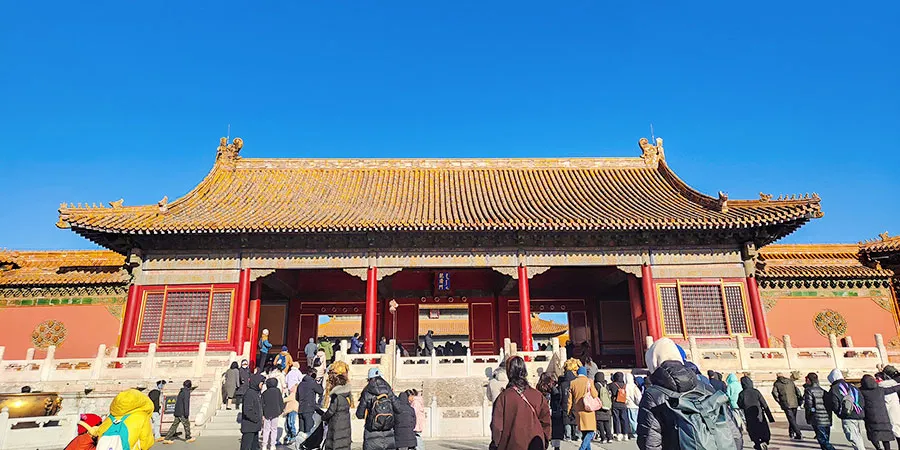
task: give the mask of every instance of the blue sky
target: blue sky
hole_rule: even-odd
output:
[[[854,242],[887,230],[898,234],[896,197],[900,184],[895,173],[900,158],[894,144],[900,121],[900,65],[897,35],[888,18],[899,16],[900,2],[888,1],[853,5],[849,2],[586,2],[429,2],[397,1],[385,2],[172,2],[6,2],[2,7],[0,93],[0,179],[4,180],[0,216],[0,248],[90,248],[92,244],[55,226],[59,202],[109,202],[124,197],[126,205],[154,203],[165,195],[171,200],[188,191],[208,172],[228,123],[245,141],[245,157],[456,157],[637,156],[637,138],[649,135],[650,122],[665,141],[668,162],[685,181],[706,193],[728,192],[731,198],[757,198],[758,193],[820,193],[826,215],[788,238],[787,242]]]

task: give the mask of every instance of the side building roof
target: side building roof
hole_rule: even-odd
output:
[[[829,285],[886,285],[894,274],[891,270],[883,268],[879,265],[868,263],[863,257],[858,244],[777,244],[764,247],[759,251],[758,276],[763,286],[782,285],[812,286]]]
[[[129,283],[130,276],[124,267],[124,257],[117,253],[105,250],[73,250],[27,251],[0,250],[0,288],[22,287],[26,288],[35,287],[106,285],[124,285]]]

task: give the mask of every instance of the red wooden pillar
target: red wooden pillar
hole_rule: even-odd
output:
[[[636,367],[643,367],[644,359],[644,337],[640,326],[641,322],[639,319],[646,313],[641,303],[641,288],[636,276],[632,274],[627,275],[629,295],[633,324],[633,331],[635,351],[635,363]]]
[[[759,293],[757,282],[755,276],[747,276],[747,283],[751,312],[755,331],[761,347],[764,348],[769,348],[768,332],[764,312]]]
[[[371,267],[367,269],[366,290],[365,323],[364,332],[364,353],[373,355],[376,351],[377,336],[376,338],[377,324],[377,267]]]
[[[523,265],[518,267],[518,280],[519,292],[520,314],[521,346],[520,350],[528,352],[533,351],[533,342],[531,316],[531,309],[529,288],[527,272],[527,267]]]
[[[250,344],[250,367],[256,367],[256,356],[258,351],[259,331],[259,325],[261,305],[261,297],[262,285],[260,279],[251,283],[250,288],[249,313],[248,326],[250,330],[250,334],[249,338]]]
[[[136,285],[129,286],[128,295],[125,308],[121,333],[117,355],[119,357],[124,357],[128,348],[134,344],[137,327],[137,322],[141,307],[140,291]]]
[[[235,350],[238,355],[242,355],[243,345],[247,340],[248,330],[248,315],[250,288],[250,269],[242,269],[240,272],[238,288],[236,293],[234,315],[234,327],[232,341]]]
[[[642,283],[644,306],[645,315],[647,323],[648,333],[654,340],[658,340],[662,336],[661,327],[661,323],[659,315],[659,310],[654,288],[652,270],[650,265],[642,265]]]

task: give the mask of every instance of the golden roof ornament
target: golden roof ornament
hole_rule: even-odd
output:
[[[124,199],[122,199],[120,198],[119,200],[111,202],[109,202],[110,207],[114,209],[122,208],[123,207]]]
[[[161,214],[166,214],[168,211],[167,204],[168,206],[168,197],[164,196],[158,203],[159,210]]]
[[[719,191],[718,196],[717,203],[719,210],[723,213],[728,213],[728,196],[726,192]]]
[[[649,166],[665,160],[663,144],[663,138],[656,138],[656,145],[650,144],[650,141],[646,138],[641,138],[639,141],[639,145],[642,149],[642,153],[641,157]]]
[[[878,235],[881,240],[884,241],[888,240],[889,236],[889,233],[886,231]]]
[[[217,161],[222,159],[229,160],[234,160],[238,158],[243,145],[243,140],[238,137],[234,138],[230,144],[228,142],[228,138],[222,137],[219,144],[217,154]]]
[[[772,199],[773,195],[771,194],[766,194],[760,191],[759,196],[759,200],[764,203],[768,202]]]

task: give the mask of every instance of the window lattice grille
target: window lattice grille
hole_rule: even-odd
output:
[[[204,341],[206,336],[210,291],[194,291],[174,292],[170,291],[167,296],[161,343],[196,343]]]
[[[749,334],[749,330],[745,310],[741,287],[732,285],[732,286],[724,286],[726,303],[728,308],[728,312],[731,329],[731,334]]]
[[[146,295],[143,313],[139,342],[149,342],[154,343],[158,341],[163,307],[164,293],[160,292],[154,292]]]
[[[214,342],[225,341],[229,338],[229,324],[231,315],[232,299],[232,292],[214,292],[212,298],[212,308],[210,312],[209,329],[208,341]]]
[[[665,327],[664,334],[669,335],[683,335],[681,312],[678,302],[677,291],[675,286],[664,286],[660,288],[660,297],[662,305],[663,322]]]
[[[684,285],[680,288],[686,327],[689,335],[700,336],[726,336],[728,332],[720,285]]]

